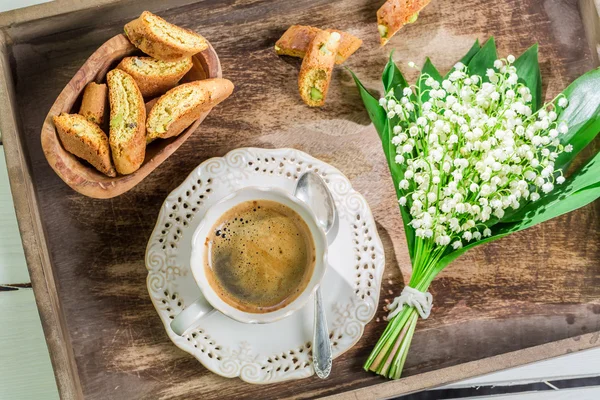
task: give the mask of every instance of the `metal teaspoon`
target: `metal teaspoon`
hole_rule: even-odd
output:
[[[338,225],[338,218],[334,202],[330,192],[322,178],[316,173],[310,171],[303,174],[299,179],[295,191],[295,196],[306,203],[313,211],[319,224],[324,230],[327,236],[328,242],[331,243],[337,234]],[[328,377],[331,371],[332,365],[332,352],[324,307],[320,287],[316,290],[315,299],[315,315],[312,352],[314,369],[318,377],[324,379]]]

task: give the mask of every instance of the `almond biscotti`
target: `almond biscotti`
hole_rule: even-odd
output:
[[[135,172],[141,165],[144,160],[146,143],[145,138],[145,127],[146,111],[142,95],[134,79],[127,73],[119,69],[114,69],[107,74],[107,80],[109,91],[110,113],[110,128],[109,141],[116,170],[122,174],[129,174]]]
[[[65,149],[76,156],[87,161],[99,171],[110,177],[116,177],[116,171],[111,162],[109,141],[106,135],[99,126],[78,114],[70,114],[62,113],[61,115],[52,117],[62,144]]]
[[[387,0],[377,12],[378,29],[380,36],[380,45],[385,45],[395,33],[397,33],[405,24],[413,23],[417,20],[419,12],[432,1],[430,0]]]
[[[309,26],[291,25],[276,43],[275,48],[277,54],[303,58],[305,55],[310,43],[321,29]],[[349,57],[361,47],[362,43],[361,39],[349,33],[343,31],[332,29],[326,29],[327,32],[338,32],[341,36],[340,43],[337,51],[335,63],[342,64]]]
[[[81,106],[79,112],[79,114],[83,116],[88,120],[99,125],[103,124],[105,114],[107,99],[107,93],[108,89],[106,84],[98,84],[94,82],[90,82],[86,86],[84,90]]]
[[[117,68],[123,70],[133,77],[137,84],[143,97],[152,97],[164,93],[168,90],[176,86],[181,79],[192,67],[192,59],[189,57],[178,61],[170,62],[160,60],[150,57],[126,57],[118,64]]]
[[[190,57],[208,48],[208,43],[202,36],[196,33],[169,23],[158,16],[144,10],[140,17],[126,24],[124,28],[125,34],[133,44],[145,53],[157,59],[165,61],[175,61]]]
[[[299,75],[298,85],[301,97],[306,104],[313,107],[320,106],[324,104],[328,89],[335,60],[341,37],[339,33],[335,32],[320,31],[315,36],[309,46],[301,67]]]
[[[168,138],[178,135],[204,113],[227,98],[232,92],[234,87],[231,80],[216,78],[182,84],[172,89],[159,98],[152,108],[146,121],[147,141],[149,142],[157,138]]]

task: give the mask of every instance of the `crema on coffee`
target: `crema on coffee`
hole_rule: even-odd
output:
[[[209,283],[222,300],[241,311],[252,313],[267,313],[284,307],[298,297],[309,283],[315,264],[315,245],[309,228],[301,216],[289,207],[277,202],[265,200],[243,202],[227,211],[215,224],[206,240],[207,251],[204,262]]]

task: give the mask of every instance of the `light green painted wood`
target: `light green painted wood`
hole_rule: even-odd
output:
[[[14,9],[21,8],[29,6],[44,3],[52,0],[0,0],[0,12],[2,12]]]
[[[59,398],[52,368],[32,289],[22,289],[14,291],[0,291],[0,400],[50,400]],[[30,281],[18,228],[9,186],[3,146],[0,145],[0,285],[7,284],[27,283]]]
[[[0,284],[22,283],[26,283],[30,281],[27,269],[18,228],[9,185],[4,153],[3,146],[0,146]]]
[[[51,400],[59,398],[52,368],[32,290],[27,288],[15,291],[0,292],[0,399],[7,400]]]

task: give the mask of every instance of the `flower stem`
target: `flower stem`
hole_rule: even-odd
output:
[[[416,327],[418,316],[413,307],[413,314],[411,320],[410,318],[408,333],[406,337],[404,338],[402,346],[399,353],[396,357],[394,361],[393,367],[388,376],[394,379],[400,378],[403,369],[408,353]]]
[[[419,315],[414,307],[404,305],[402,310],[388,322],[387,326],[364,365],[364,369],[394,379],[400,378],[416,328]],[[415,243],[414,264],[409,286],[423,292],[427,291],[433,279],[438,272],[436,266],[445,249],[441,247],[433,248],[431,241],[416,238]]]
[[[371,354],[365,365],[365,370],[371,370],[375,372],[380,368],[381,363],[385,360],[389,350],[394,340],[400,333],[408,317],[406,310],[404,310],[392,319],[391,319]]]
[[[385,374],[387,370],[388,370],[393,359],[395,354],[396,354],[408,330],[409,326],[405,325],[402,329],[396,340],[394,345],[383,366],[381,367],[380,372]],[[375,370],[379,369],[380,368],[376,367]],[[371,370],[373,370],[373,367],[371,367]]]

